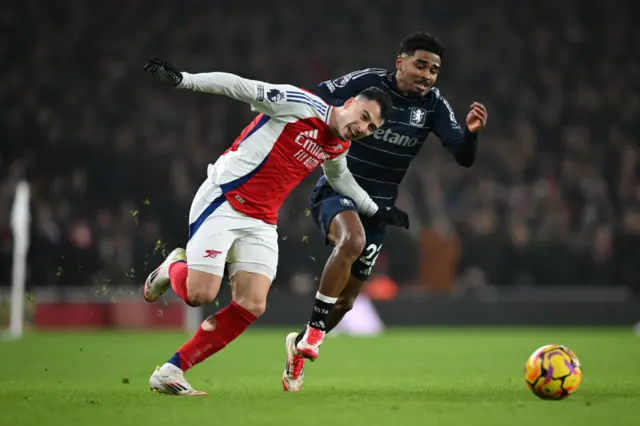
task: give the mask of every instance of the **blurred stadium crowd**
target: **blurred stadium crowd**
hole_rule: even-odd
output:
[[[458,168],[433,135],[429,138],[402,186],[398,205],[411,212],[411,231],[390,230],[377,269],[402,284],[421,284],[444,291],[457,283],[505,285],[634,284],[640,270],[640,193],[638,144],[640,140],[640,35],[633,26],[640,20],[639,9],[633,0],[603,2],[546,0],[513,2],[507,0],[410,2],[347,0],[322,3],[320,9],[311,1],[157,2],[142,0],[99,2],[67,0],[60,2],[23,1],[0,12],[0,49],[5,60],[0,72],[1,131],[0,158],[0,284],[9,283],[12,247],[9,215],[16,179],[26,174],[32,184],[34,222],[29,281],[30,285],[79,285],[104,282],[141,282],[164,250],[186,244],[188,211],[193,194],[204,178],[207,163],[216,160],[253,115],[247,106],[234,101],[159,87],[140,70],[149,56],[159,56],[190,72],[222,70],[253,78],[311,88],[321,81],[367,67],[393,68],[397,45],[406,34],[418,30],[433,33],[443,41],[446,50],[439,86],[462,123],[472,101],[484,102],[490,113],[488,128],[481,137],[478,160],[471,169]],[[326,256],[322,238],[305,212],[314,178],[295,190],[282,209],[280,218],[281,252],[278,287],[285,289],[298,274],[319,275]]]

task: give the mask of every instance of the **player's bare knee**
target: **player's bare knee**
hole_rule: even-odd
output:
[[[201,306],[212,302],[216,297],[220,288],[222,278],[215,274],[198,270],[199,269],[190,269],[187,278],[186,294],[188,302],[187,303],[191,306]]]
[[[243,308],[259,318],[266,310],[266,294],[258,289],[251,289],[246,286],[240,286],[236,284],[232,288],[232,300]]]
[[[266,310],[267,297],[272,279],[260,273],[254,273],[246,271],[238,271],[231,279],[232,300],[239,305],[257,317],[260,317]]]
[[[363,232],[355,231],[357,232],[344,232],[341,236],[336,245],[335,249],[338,253],[338,255],[353,263],[361,255],[364,249],[366,240],[365,236]]]
[[[208,280],[196,280],[187,282],[187,297],[191,306],[201,306],[212,302],[217,295],[217,287],[215,282],[211,282]]]
[[[215,298],[216,294],[212,292],[205,289],[196,289],[194,290],[188,289],[187,294],[188,299],[191,306],[201,306],[212,302]]]
[[[257,317],[260,317],[266,310],[266,300],[262,300],[258,298],[246,297],[241,296],[234,300],[235,304],[236,303]]]

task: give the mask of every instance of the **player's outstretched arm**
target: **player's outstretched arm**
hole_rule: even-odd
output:
[[[367,216],[371,216],[378,221],[391,225],[409,228],[409,219],[407,213],[395,207],[385,209],[381,209],[371,198],[368,194],[357,182],[347,167],[346,153],[327,161],[322,164],[323,170],[328,182],[335,191],[350,198],[354,201],[359,212]]]
[[[222,72],[215,72],[192,74],[186,72],[182,72],[183,79],[177,87],[184,89],[222,95],[251,104],[258,99],[258,82],[241,77],[234,74]]]
[[[273,84],[241,77],[232,73],[220,72],[212,72],[192,74],[187,72],[181,72],[169,62],[153,57],[143,68],[157,79],[178,88],[221,95],[250,104],[252,109],[272,116],[304,118],[315,116],[328,122],[330,108],[319,98],[314,95],[309,94],[294,86],[286,84]]]
[[[185,72],[181,72],[169,62],[158,58],[151,58],[144,68],[144,70],[150,73],[158,80],[169,84],[174,87],[209,93],[222,95],[245,102],[251,103],[258,98],[257,90],[258,82],[240,77],[234,74],[222,72],[215,72],[192,74]]]
[[[368,194],[357,182],[347,167],[346,153],[335,158],[327,160],[322,163],[323,172],[328,182],[335,191],[350,198],[354,201],[359,212],[367,216],[371,216],[375,214],[378,209],[377,204],[372,200]]]

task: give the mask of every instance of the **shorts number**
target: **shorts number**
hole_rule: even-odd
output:
[[[382,245],[371,244],[365,248],[365,254],[358,259],[369,268],[362,272],[369,276],[376,261],[382,247]]]

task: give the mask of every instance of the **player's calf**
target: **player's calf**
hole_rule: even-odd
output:
[[[227,306],[203,322],[193,337],[180,348],[166,363],[176,366],[184,372],[221,350],[243,333],[265,310],[267,294],[271,283],[270,278],[263,275],[239,271],[231,277],[232,297],[232,302]]]
[[[313,309],[307,326],[296,346],[298,352],[311,360],[315,360],[318,356],[319,347],[323,340],[326,332],[328,319],[340,294],[347,284],[353,263],[357,260],[363,251],[366,242],[364,230],[356,211],[346,210],[337,214],[331,221],[329,228],[328,240],[334,245],[334,249],[326,264],[320,281],[320,285],[315,299]]]
[[[357,278],[352,274],[349,278],[348,283],[341,293],[327,320],[327,332],[329,332],[335,328],[346,314],[353,308],[355,302],[365,283],[365,281]]]
[[[346,286],[341,293],[327,317],[325,325],[325,334],[328,333],[336,327],[347,313],[351,310],[365,282],[351,275]],[[306,327],[296,338],[296,345],[302,341],[307,331]]]
[[[236,303],[231,301],[231,304],[220,310],[203,322],[191,339],[179,348],[167,361],[164,365],[164,368],[169,364],[174,366],[185,372],[226,347],[231,342],[243,333],[257,318],[257,317]]]
[[[341,321],[348,312],[353,308],[357,295],[347,295],[343,296],[341,295],[334,306],[327,319],[326,328],[326,332],[328,333],[336,327]]]

